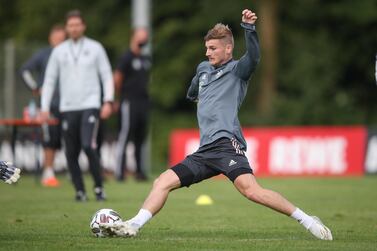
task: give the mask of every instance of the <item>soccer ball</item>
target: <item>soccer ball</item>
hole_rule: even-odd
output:
[[[112,209],[99,209],[93,216],[90,223],[90,227],[93,234],[97,237],[105,237],[99,226],[100,223],[110,223],[121,222],[122,220],[120,216],[117,212]]]

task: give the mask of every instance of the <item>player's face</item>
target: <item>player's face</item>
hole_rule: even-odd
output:
[[[66,23],[66,30],[68,34],[68,35],[71,39],[76,40],[82,37],[85,31],[86,27],[83,21],[80,17],[72,17],[68,19]]]
[[[49,42],[52,47],[54,47],[61,43],[62,42],[66,39],[66,34],[64,30],[54,30],[56,31],[52,31],[49,38]]]
[[[206,50],[206,55],[208,58],[210,64],[214,66],[219,66],[225,63],[231,59],[232,57],[232,45],[230,44],[225,44],[223,40],[217,39],[212,39],[205,42]]]

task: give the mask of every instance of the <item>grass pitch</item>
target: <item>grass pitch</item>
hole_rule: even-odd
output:
[[[86,203],[73,202],[73,188],[65,176],[60,177],[63,186],[55,189],[41,187],[32,176],[23,175],[17,185],[0,184],[0,250],[182,250],[353,250],[377,250],[377,177],[349,178],[264,178],[259,180],[263,186],[278,191],[308,213],[319,216],[332,230],[334,241],[330,242],[317,240],[295,221],[256,204],[249,202],[238,193],[228,180],[211,180],[172,192],[164,209],[144,227],[139,236],[132,239],[110,238],[95,238],[90,233],[89,222],[93,213],[100,208],[112,208],[120,213],[124,219],[132,217],[137,211],[151,187],[151,183],[137,183],[131,180],[121,184],[109,179],[106,183],[108,202],[94,202],[93,194],[89,194],[91,200]],[[214,200],[214,204],[209,206],[196,206],[195,199],[202,194],[207,194]],[[86,188],[91,187],[92,183],[90,178],[86,177]]]

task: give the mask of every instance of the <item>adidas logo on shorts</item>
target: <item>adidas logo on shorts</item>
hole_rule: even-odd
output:
[[[229,165],[229,166],[233,166],[233,165],[237,164],[237,162],[233,160],[230,160]]]

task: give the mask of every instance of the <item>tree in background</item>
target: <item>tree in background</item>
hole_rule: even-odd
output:
[[[373,71],[373,57],[376,51],[377,39],[377,5],[375,1],[362,0],[358,1],[306,1],[292,0],[287,3],[280,5],[279,16],[280,23],[279,36],[278,96],[275,102],[275,115],[271,122],[275,124],[363,124],[372,125],[377,123],[376,104],[376,90],[371,72]]]
[[[277,76],[278,55],[277,54],[277,25],[278,19],[277,15],[278,11],[278,5],[279,1],[275,0],[267,0],[259,2],[260,30],[260,37],[262,42],[261,47],[264,60],[261,69],[261,85],[260,92],[257,105],[258,113],[262,114],[267,117],[271,115],[273,107],[272,108],[274,98],[276,94]]]

